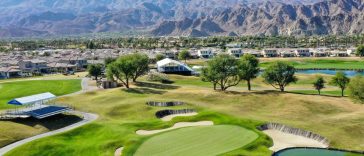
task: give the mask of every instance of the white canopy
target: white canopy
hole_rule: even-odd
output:
[[[37,102],[48,100],[56,98],[57,97],[53,94],[48,92],[46,93],[45,93],[34,95],[18,98],[16,98],[8,102],[8,104],[17,105],[24,105],[33,104]]]
[[[187,69],[191,71],[193,71],[193,69],[192,69],[187,65],[178,61],[170,59],[171,58],[166,58],[162,60],[157,62],[157,66],[159,67],[163,67],[164,66],[173,64],[174,65],[183,66]]]

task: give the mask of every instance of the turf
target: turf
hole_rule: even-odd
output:
[[[81,88],[81,80],[75,79],[73,80],[45,80],[21,81],[2,83],[0,83],[0,94],[1,92],[0,101],[0,109],[12,108],[11,106],[6,104],[10,99],[37,94],[46,92],[50,92],[58,96],[67,94],[79,91]]]
[[[146,155],[153,156],[167,156],[174,155],[172,156],[195,155],[204,156],[217,155],[231,151],[240,147],[242,147],[252,142],[259,137],[255,132],[238,126],[224,125],[219,125],[217,126],[212,126],[194,127],[184,128],[154,136],[143,143],[136,152],[134,156],[142,156]]]
[[[364,69],[364,61],[360,60],[356,60],[328,59],[311,59],[307,58],[307,59],[284,61],[290,63],[296,67],[294,68],[301,69]],[[265,61],[267,62],[263,62],[259,65],[263,68],[265,68],[268,66],[273,62],[271,61]]]
[[[27,156],[48,155],[85,155],[89,156],[98,155],[113,155],[116,148],[125,147],[122,155],[133,155],[144,142],[151,137],[135,135],[135,131],[139,129],[158,129],[170,127],[176,122],[210,120],[217,125],[237,125],[253,131],[259,135],[258,139],[246,146],[224,154],[230,155],[268,156],[272,154],[267,148],[273,143],[266,136],[254,128],[265,122],[277,122],[304,129],[323,135],[329,139],[332,147],[345,149],[360,150],[364,149],[363,140],[360,136],[364,136],[364,126],[363,122],[364,110],[362,105],[355,104],[346,98],[306,95],[287,93],[282,93],[274,91],[261,91],[245,92],[241,87],[233,91],[222,92],[214,91],[209,87],[201,85],[185,84],[174,84],[170,85],[160,84],[148,84],[146,85],[132,86],[132,89],[113,89],[60,98],[59,102],[74,105],[77,110],[96,113],[100,115],[99,119],[95,122],[69,132],[35,141],[20,147],[7,154],[12,156],[21,155]],[[163,122],[155,117],[155,112],[164,108],[146,106],[145,101],[185,101],[187,105],[175,107],[175,109],[188,108],[195,109],[200,113],[196,116],[186,117],[178,117],[169,122]],[[0,136],[0,138],[9,137],[14,137],[14,135]],[[297,85],[305,84],[310,78]],[[0,126],[9,126],[1,123]],[[310,84],[305,86],[312,87]]]

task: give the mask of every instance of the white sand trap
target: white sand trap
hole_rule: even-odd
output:
[[[181,122],[174,124],[175,125],[169,128],[157,130],[140,130],[136,131],[136,134],[141,135],[150,135],[171,130],[184,127],[201,126],[209,126],[214,125],[212,121],[202,121],[198,122]]]
[[[122,155],[122,151],[124,147],[121,147],[117,149],[116,150],[114,154],[114,156],[121,156]]]
[[[325,144],[316,140],[308,138],[301,136],[283,132],[282,131],[270,129],[271,130],[264,130],[263,132],[272,138],[274,145],[270,148],[269,149],[273,151],[279,151],[279,150],[291,147],[315,147],[326,148],[329,146]]]
[[[199,114],[195,112],[192,113],[177,114],[169,115],[168,115],[162,118],[161,119],[161,120],[166,121],[171,121],[174,117],[185,116],[193,116]]]

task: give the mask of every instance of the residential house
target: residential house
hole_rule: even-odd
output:
[[[83,58],[82,58],[75,56],[76,57],[72,57],[68,59],[62,59],[58,62],[61,63],[63,63],[71,65],[75,65],[77,67],[77,71],[83,71],[87,68],[88,64],[87,59]]]
[[[348,49],[347,50],[347,54],[350,56],[355,56],[356,54],[356,48],[350,48]]]
[[[325,57],[329,55],[326,48],[316,48],[318,49],[314,49],[310,50],[311,54],[311,56],[316,57]]]
[[[29,73],[48,73],[49,71],[49,67],[47,66],[47,62],[43,60],[35,59],[31,59],[33,60],[23,60],[19,62],[19,67],[22,72]]]
[[[296,49],[295,52],[296,57],[310,57],[311,55],[311,54],[309,49]]]
[[[280,57],[295,57],[296,56],[294,51],[290,49],[283,49],[278,52]]]
[[[228,49],[229,56],[230,55],[238,58],[241,57],[243,54],[243,52],[241,48],[232,48]]]
[[[12,66],[8,67],[0,67],[0,79],[5,79],[12,78],[21,77],[22,75],[22,73],[20,69],[18,68],[20,67],[15,66]]]
[[[330,56],[335,57],[345,57],[349,56],[347,52],[348,51],[333,50],[335,51],[332,51],[330,52]]]
[[[209,49],[202,49],[198,50],[198,56],[201,58],[205,59],[212,58],[214,55],[212,49],[208,48]]]
[[[249,49],[251,50],[244,50],[244,54],[250,54],[256,57],[262,57],[262,53],[260,51],[256,50],[255,50]]]
[[[265,49],[262,51],[262,55],[265,57],[277,57],[278,55],[278,53],[277,49]]]

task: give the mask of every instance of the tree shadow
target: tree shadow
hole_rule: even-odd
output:
[[[32,117],[23,119],[21,118],[14,119],[2,120],[3,121],[7,121],[25,125],[33,127],[39,125],[40,125],[48,129],[49,130],[56,130],[73,124],[78,122],[82,120],[82,118],[78,116],[74,115],[71,115],[59,114],[57,115],[42,119],[37,119]]]
[[[123,89],[122,90],[129,93],[138,94],[163,94],[167,92],[165,91],[158,90],[147,88],[128,88],[130,89],[125,88]]]
[[[281,92],[273,90],[263,90],[261,91],[248,91],[244,92],[234,91],[225,91],[224,93],[228,94],[239,95],[245,95],[243,96],[248,95],[256,94],[259,95],[276,95],[281,94],[286,92]]]
[[[144,82],[135,82],[135,85],[139,87],[144,87],[158,89],[166,89],[170,90],[173,89],[177,89],[181,87],[173,85],[161,84],[154,83]]]
[[[330,95],[324,94],[318,95],[320,94],[306,93],[301,93],[289,91],[286,92],[288,93],[302,95],[308,95],[315,96],[330,97],[334,97],[339,98],[343,96]],[[342,97],[346,97],[348,96],[344,96]]]

